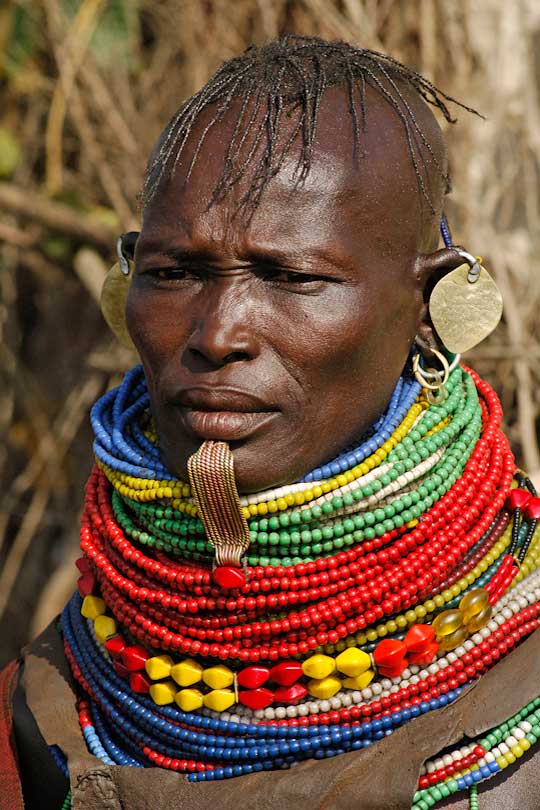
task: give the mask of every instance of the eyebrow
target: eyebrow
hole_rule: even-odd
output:
[[[183,261],[199,261],[208,262],[215,261],[216,256],[213,252],[208,250],[194,249],[187,246],[163,248],[161,243],[157,241],[153,242],[147,242],[145,241],[136,256],[138,262],[145,264],[158,262],[163,259],[167,259],[179,263]]]
[[[195,248],[188,244],[168,247],[163,248],[163,240],[157,239],[142,239],[142,255],[151,254],[163,256],[174,259],[185,256],[215,258],[219,258],[218,254],[210,248]],[[245,253],[245,257],[257,259],[272,256],[281,257],[290,256],[292,251],[271,247],[255,247],[248,249]]]
[[[170,259],[177,261],[187,258],[191,260],[196,259],[211,261],[217,258],[216,254],[212,251],[207,249],[198,249],[187,247],[177,247],[175,248],[169,248],[163,251],[158,251],[158,253]]]
[[[307,253],[301,253],[295,248],[288,250],[275,247],[261,247],[252,247],[241,254],[241,259],[249,264],[263,264],[286,265],[301,257],[305,260],[307,254],[311,261],[320,261],[335,267],[345,267],[349,262],[348,257],[336,255],[331,251],[315,248]],[[162,257],[178,262],[185,260],[194,261],[198,260],[209,262],[218,261],[222,257],[211,249],[194,248],[187,245],[163,248],[161,241],[144,241],[142,252],[139,257],[142,261]]]

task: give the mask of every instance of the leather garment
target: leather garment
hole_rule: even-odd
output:
[[[452,743],[466,744],[466,735],[473,737],[501,723],[540,693],[540,629],[480,679],[465,690],[454,704],[418,717],[367,749],[324,760],[302,762],[289,770],[264,772],[217,782],[193,784],[183,775],[158,768],[142,769],[105,765],[88,753],[78,724],[72,680],[58,633],[52,625],[24,651],[24,668],[20,679],[28,707],[45,742],[59,745],[68,758],[74,810],[235,810],[239,807],[254,810],[410,810],[421,764]],[[513,766],[479,786],[480,810],[540,810],[540,752],[533,748]],[[463,793],[436,806],[458,810],[467,810],[469,801]]]

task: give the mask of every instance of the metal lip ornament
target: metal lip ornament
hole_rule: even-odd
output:
[[[455,248],[456,252],[465,259],[464,263],[446,275],[435,285],[429,300],[429,311],[433,325],[444,347],[451,353],[462,353],[471,349],[485,339],[497,326],[501,318],[503,310],[502,296],[496,284],[481,263],[480,259],[461,249]]]

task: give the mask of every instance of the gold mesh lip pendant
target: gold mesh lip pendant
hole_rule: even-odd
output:
[[[234,474],[234,459],[228,443],[208,440],[188,459],[188,472],[193,496],[208,539],[215,551],[215,566],[213,570],[213,581],[224,589],[238,588],[245,584],[246,579],[242,564],[242,558],[250,543],[250,531],[246,520],[242,512]]]

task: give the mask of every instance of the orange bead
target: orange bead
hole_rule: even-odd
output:
[[[401,671],[406,667],[406,658],[407,648],[404,642],[396,639],[383,639],[377,646],[373,653],[373,658],[376,666],[379,671],[386,669],[391,669],[392,671],[401,667]]]
[[[294,661],[283,661],[271,668],[269,675],[270,679],[281,686],[289,686],[296,682],[303,674],[301,663]]]
[[[422,624],[416,624],[411,626],[404,637],[403,641],[409,653],[417,654],[421,654],[426,652],[434,640],[435,636],[435,631],[432,625]]]
[[[238,696],[239,702],[253,710],[257,710],[265,708],[271,705],[274,700],[274,693],[269,689],[263,687],[239,692]]]
[[[238,685],[251,690],[261,687],[270,677],[270,670],[266,667],[257,665],[253,665],[239,672],[237,676],[237,681]]]
[[[434,640],[423,652],[415,653],[409,653],[407,657],[407,663],[421,666],[425,666],[431,662],[435,657],[439,649],[439,643]]]
[[[150,657],[145,648],[141,645],[132,645],[134,646],[125,647],[121,654],[123,663],[130,672],[141,670],[145,669],[145,664],[149,657]]]

